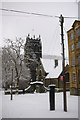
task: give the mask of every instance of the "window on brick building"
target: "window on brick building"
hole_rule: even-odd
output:
[[[78,41],[78,43],[77,47],[80,48],[80,41]]]
[[[80,28],[77,28],[77,37],[79,37],[80,35]]]
[[[80,83],[80,70],[78,70],[78,75],[79,85]]]
[[[73,40],[73,31],[70,35],[70,40]]]
[[[71,51],[75,50],[74,49],[74,44],[72,44],[71,47]]]
[[[73,82],[75,85],[76,81],[76,74],[74,72],[72,76],[73,76]]]
[[[75,60],[73,56],[72,58],[72,66],[76,65],[75,64]]]
[[[78,65],[80,65],[80,54],[78,57]]]

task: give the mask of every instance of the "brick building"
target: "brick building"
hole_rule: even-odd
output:
[[[76,20],[75,20],[73,24],[71,29],[67,32],[68,36],[68,41],[69,55],[69,67],[70,81],[70,94],[79,95],[80,95],[80,21]]]

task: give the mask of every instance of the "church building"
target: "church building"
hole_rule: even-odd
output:
[[[38,73],[41,62],[40,64],[40,58],[42,58],[42,47],[40,35],[39,36],[38,38],[35,38],[35,36],[32,38],[31,39],[29,34],[26,39],[26,42],[24,48],[24,57],[26,65],[30,70],[31,78],[30,84],[33,92],[36,90],[38,90],[39,93],[42,89],[44,91],[42,86],[43,86],[42,74],[43,73],[39,72],[39,78],[37,74]]]

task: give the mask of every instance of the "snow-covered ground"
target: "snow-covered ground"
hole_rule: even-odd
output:
[[[2,100],[2,118],[78,118],[78,97],[76,96],[70,96],[70,94],[71,93],[67,92],[67,102],[68,112],[64,112],[63,109],[63,93],[56,93],[55,96],[55,105],[56,103],[55,111],[50,111],[49,106],[49,93],[44,93],[40,94],[38,93],[32,94],[16,95],[13,96],[13,100],[11,102],[10,97],[10,95],[4,95],[3,93]],[[0,96],[1,98],[1,93]]]
[[[0,120],[1,120],[2,116],[2,92],[0,87]]]

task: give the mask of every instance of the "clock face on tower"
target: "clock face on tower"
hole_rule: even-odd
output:
[[[36,59],[36,54],[33,54],[33,59]]]

